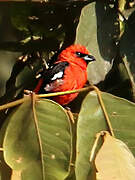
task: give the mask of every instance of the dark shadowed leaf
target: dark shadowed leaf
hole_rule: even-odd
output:
[[[21,4],[21,6],[18,6],[14,4],[11,5],[9,11],[10,9],[11,17],[11,21],[14,26],[18,29],[22,31],[29,31],[29,21],[28,16],[29,18],[32,14],[32,12],[31,5],[30,7],[28,3],[26,4]]]
[[[135,46],[135,40],[134,36],[135,26],[135,12],[133,12],[130,16],[125,25],[125,28],[123,36],[121,37],[120,44],[120,53],[123,58],[123,59],[125,63],[125,67],[128,73],[127,75],[129,78],[131,82],[133,90],[133,92],[135,97],[135,60],[134,62],[135,56],[135,50],[134,52]]]
[[[5,92],[5,88],[6,88],[5,86],[6,82],[10,76],[12,69],[13,64],[15,63],[16,59],[20,54],[19,53],[15,53],[7,51],[0,51],[0,66],[2,67],[0,73],[0,96],[2,96]]]
[[[3,153],[4,155],[3,151],[0,151],[0,168],[1,176],[1,180],[11,180],[12,169],[7,165],[4,159],[4,157]],[[3,142],[7,126],[8,126],[9,120],[8,118],[7,118],[3,125],[1,129],[0,136],[0,147],[3,148]],[[11,117],[10,115],[9,118]]]
[[[94,2],[90,4],[83,8],[81,15],[79,24],[77,30],[76,40],[75,43],[83,44],[87,47],[91,54],[95,56],[96,60],[96,61],[90,64],[88,68],[88,78],[89,82],[96,84],[101,81],[104,80],[105,76],[111,68],[112,66],[113,59],[115,58],[116,54],[116,46],[115,42],[117,38],[118,34],[118,30],[117,15],[114,9],[110,7],[108,2],[103,2],[97,1],[96,3]]]
[[[55,103],[51,101],[47,100],[36,100],[34,107],[33,108],[31,98],[23,103],[11,117],[6,131],[3,145],[4,149],[4,154],[5,160],[10,167],[14,170],[21,171],[22,180],[33,179],[33,180],[42,179],[40,180],[46,179],[50,180],[54,179],[55,180],[64,179],[68,175],[69,171],[71,152],[71,134],[69,120],[67,115],[62,107]]]
[[[92,168],[92,164],[90,164],[89,160],[91,149],[92,149],[96,134],[104,130],[108,130],[108,127],[104,116],[100,105],[96,94],[95,92],[90,92],[86,97],[82,105],[78,120],[77,135],[77,149],[76,170],[76,175],[78,179],[79,180],[83,180],[87,179],[88,174],[91,173]],[[135,146],[135,140],[134,142],[135,136],[135,125],[134,127],[135,121],[135,104],[128,101],[124,99],[116,97],[106,93],[102,93],[102,97],[108,114],[112,125],[115,136],[125,142],[133,153],[135,155],[135,151],[133,147]]]

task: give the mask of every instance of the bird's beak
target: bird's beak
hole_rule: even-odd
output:
[[[83,58],[84,60],[89,62],[94,61],[96,60],[94,56],[86,54],[86,55],[83,56]]]

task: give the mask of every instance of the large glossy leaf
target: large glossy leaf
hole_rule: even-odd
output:
[[[77,135],[77,151],[76,168],[76,172],[77,180],[86,179],[89,173],[91,174],[92,166],[89,162],[90,153],[95,139],[96,133],[98,133],[103,130],[108,130],[108,127],[103,113],[96,94],[95,92],[90,92],[86,97],[82,105],[78,120]],[[102,93],[102,97],[108,114],[112,125],[115,136],[125,142],[135,155],[135,151],[133,147],[135,146],[135,125],[134,127],[135,121],[135,104],[121,98],[116,97],[106,93]]]
[[[4,157],[7,164],[14,170],[21,171],[22,180],[32,179],[37,180],[37,179],[41,180],[45,179],[50,180],[54,179],[55,180],[64,179],[68,175],[69,171],[70,160],[71,154],[71,135],[70,126],[69,122],[68,117],[63,108],[57,104],[51,101],[47,100],[37,100],[33,106],[30,98],[29,100],[24,102],[11,117],[9,123],[7,127],[3,145],[4,149]]]
[[[98,1],[96,2],[91,3],[82,9],[82,12],[80,18],[79,24],[77,30],[76,40],[75,43],[84,44],[82,45],[86,46],[92,55],[94,55],[96,59],[96,61],[90,64],[88,68],[88,80],[93,83],[96,84],[101,81],[104,80],[105,76],[111,68],[112,66],[112,62],[116,55],[116,46],[115,41],[118,35],[118,30],[117,15],[116,11],[112,8],[110,7],[109,2]]]
[[[127,146],[121,141],[113,137],[108,134],[107,133],[104,137],[104,142],[96,157],[95,161],[97,172],[97,179],[102,180],[114,180],[114,178],[117,180],[121,180],[119,179],[126,180],[133,180],[135,176],[135,159],[134,157]]]

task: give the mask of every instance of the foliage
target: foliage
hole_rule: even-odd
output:
[[[0,1],[0,27],[1,31],[0,48],[0,63],[1,67],[0,76],[0,123],[1,127],[0,132],[0,179],[5,180],[25,180],[30,179],[64,180],[92,180],[96,179],[101,180],[122,179],[133,180],[135,175],[135,161],[134,157],[135,153],[135,118],[135,70],[134,61],[135,53],[134,48],[135,42],[134,35],[135,23],[134,19],[135,13],[135,2],[128,0],[90,1],[72,0],[24,1],[14,0],[10,2]],[[33,94],[24,95],[24,90],[33,90],[37,82],[36,75],[41,68],[45,68],[47,63],[53,63],[59,52],[69,45],[75,43],[79,43],[85,46],[97,60],[88,65],[88,80],[91,85],[80,90],[65,92],[64,94],[80,92],[79,96],[75,100],[69,104],[70,110],[48,99],[48,97],[59,95],[63,92],[52,94],[38,95]]]

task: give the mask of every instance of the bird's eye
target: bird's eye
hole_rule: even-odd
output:
[[[77,57],[81,58],[85,58],[83,57],[86,56],[86,54],[76,51],[78,52],[75,53]]]
[[[82,54],[80,52],[76,52],[76,55],[79,56]]]

